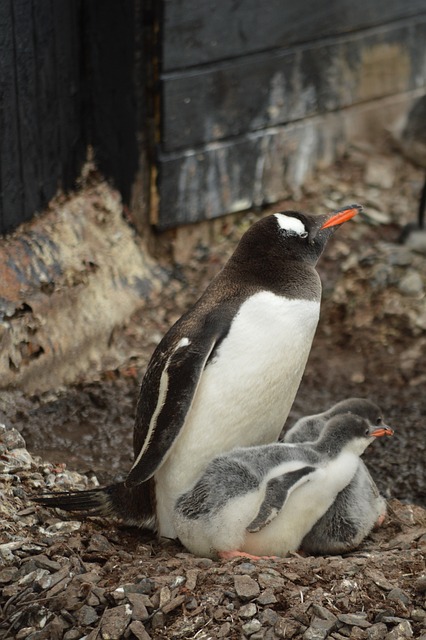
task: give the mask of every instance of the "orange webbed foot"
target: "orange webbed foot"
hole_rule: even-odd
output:
[[[271,560],[275,560],[280,559],[276,556],[258,556],[247,553],[248,552],[233,550],[235,551],[219,551],[218,554],[221,559],[228,560],[241,557],[256,561],[262,559]]]

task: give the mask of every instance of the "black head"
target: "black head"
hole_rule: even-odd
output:
[[[360,456],[366,448],[373,442],[376,437],[387,436],[393,435],[393,430],[385,424],[378,425],[371,425],[368,419],[359,415],[355,415],[350,413],[336,415],[329,419],[321,435],[316,444],[317,449],[326,453],[330,456],[337,456],[343,450],[352,452]]]
[[[383,415],[379,406],[375,403],[367,399],[355,397],[352,397],[339,402],[329,409],[326,414],[328,419],[336,415],[350,413],[365,418],[371,426],[379,426],[384,424]]]
[[[277,261],[288,260],[305,262],[314,266],[318,260],[328,240],[338,226],[353,217],[363,208],[359,205],[351,205],[331,214],[315,216],[295,211],[286,211],[275,213],[256,222],[244,235],[234,255],[238,257],[242,253],[247,260],[247,254],[254,260],[260,257],[262,261]]]

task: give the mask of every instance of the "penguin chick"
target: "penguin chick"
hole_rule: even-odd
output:
[[[360,458],[357,470],[352,480],[338,495],[327,511],[306,535],[301,544],[301,550],[308,554],[334,554],[343,553],[356,548],[371,531],[376,524],[382,521],[386,513],[386,501],[380,494],[364,462]],[[380,426],[383,422],[381,409],[375,403],[363,398],[350,398],[339,402],[324,412],[299,419],[291,429],[285,433],[283,441],[289,443],[313,441],[318,438],[327,422],[333,416],[347,412],[367,418],[370,424]]]
[[[174,511],[175,528],[182,543],[194,554],[208,557],[248,554],[258,557],[266,555],[283,556],[298,549],[304,537],[327,511],[339,493],[350,483],[356,472],[360,456],[368,445],[377,437],[394,434],[386,425],[372,426],[367,419],[351,414],[342,414],[330,419],[317,441],[299,444],[280,443],[248,448],[239,448],[215,458],[192,488],[178,499]]]
[[[259,220],[244,234],[231,258],[195,304],[167,333],[154,351],[141,385],[134,430],[134,463],[125,482],[94,490],[37,498],[38,503],[68,510],[79,510],[91,515],[115,515],[129,524],[156,527],[160,536],[176,538],[172,517],[176,498],[191,487],[214,457],[237,446],[254,446],[276,441],[293,402],[306,364],[319,317],[321,285],[315,266],[328,240],[338,226],[358,213],[360,205],[352,205],[332,214],[313,216],[294,211],[279,212]]]

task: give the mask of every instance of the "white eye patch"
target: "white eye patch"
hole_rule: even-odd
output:
[[[301,237],[307,237],[308,233],[302,221],[297,218],[293,217],[280,213],[276,213],[275,216],[278,222],[279,226],[282,230],[287,232],[292,235],[298,235]]]

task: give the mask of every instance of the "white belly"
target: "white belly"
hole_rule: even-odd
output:
[[[298,550],[304,537],[324,514],[333,503],[338,493],[349,484],[356,472],[360,460],[356,455],[348,453],[342,455],[311,475],[308,481],[291,493],[286,502],[284,507],[273,521],[257,533],[246,533],[245,538],[240,550],[256,555],[267,555],[286,556],[289,552]]]
[[[306,300],[290,300],[266,291],[253,296],[242,305],[227,336],[222,343],[215,358],[205,369],[184,426],[166,461],[155,475],[159,534],[168,537],[176,537],[171,520],[171,513],[177,497],[190,488],[214,456],[238,446],[257,445],[276,441],[292,406],[306,363],[319,317],[320,303]]]

